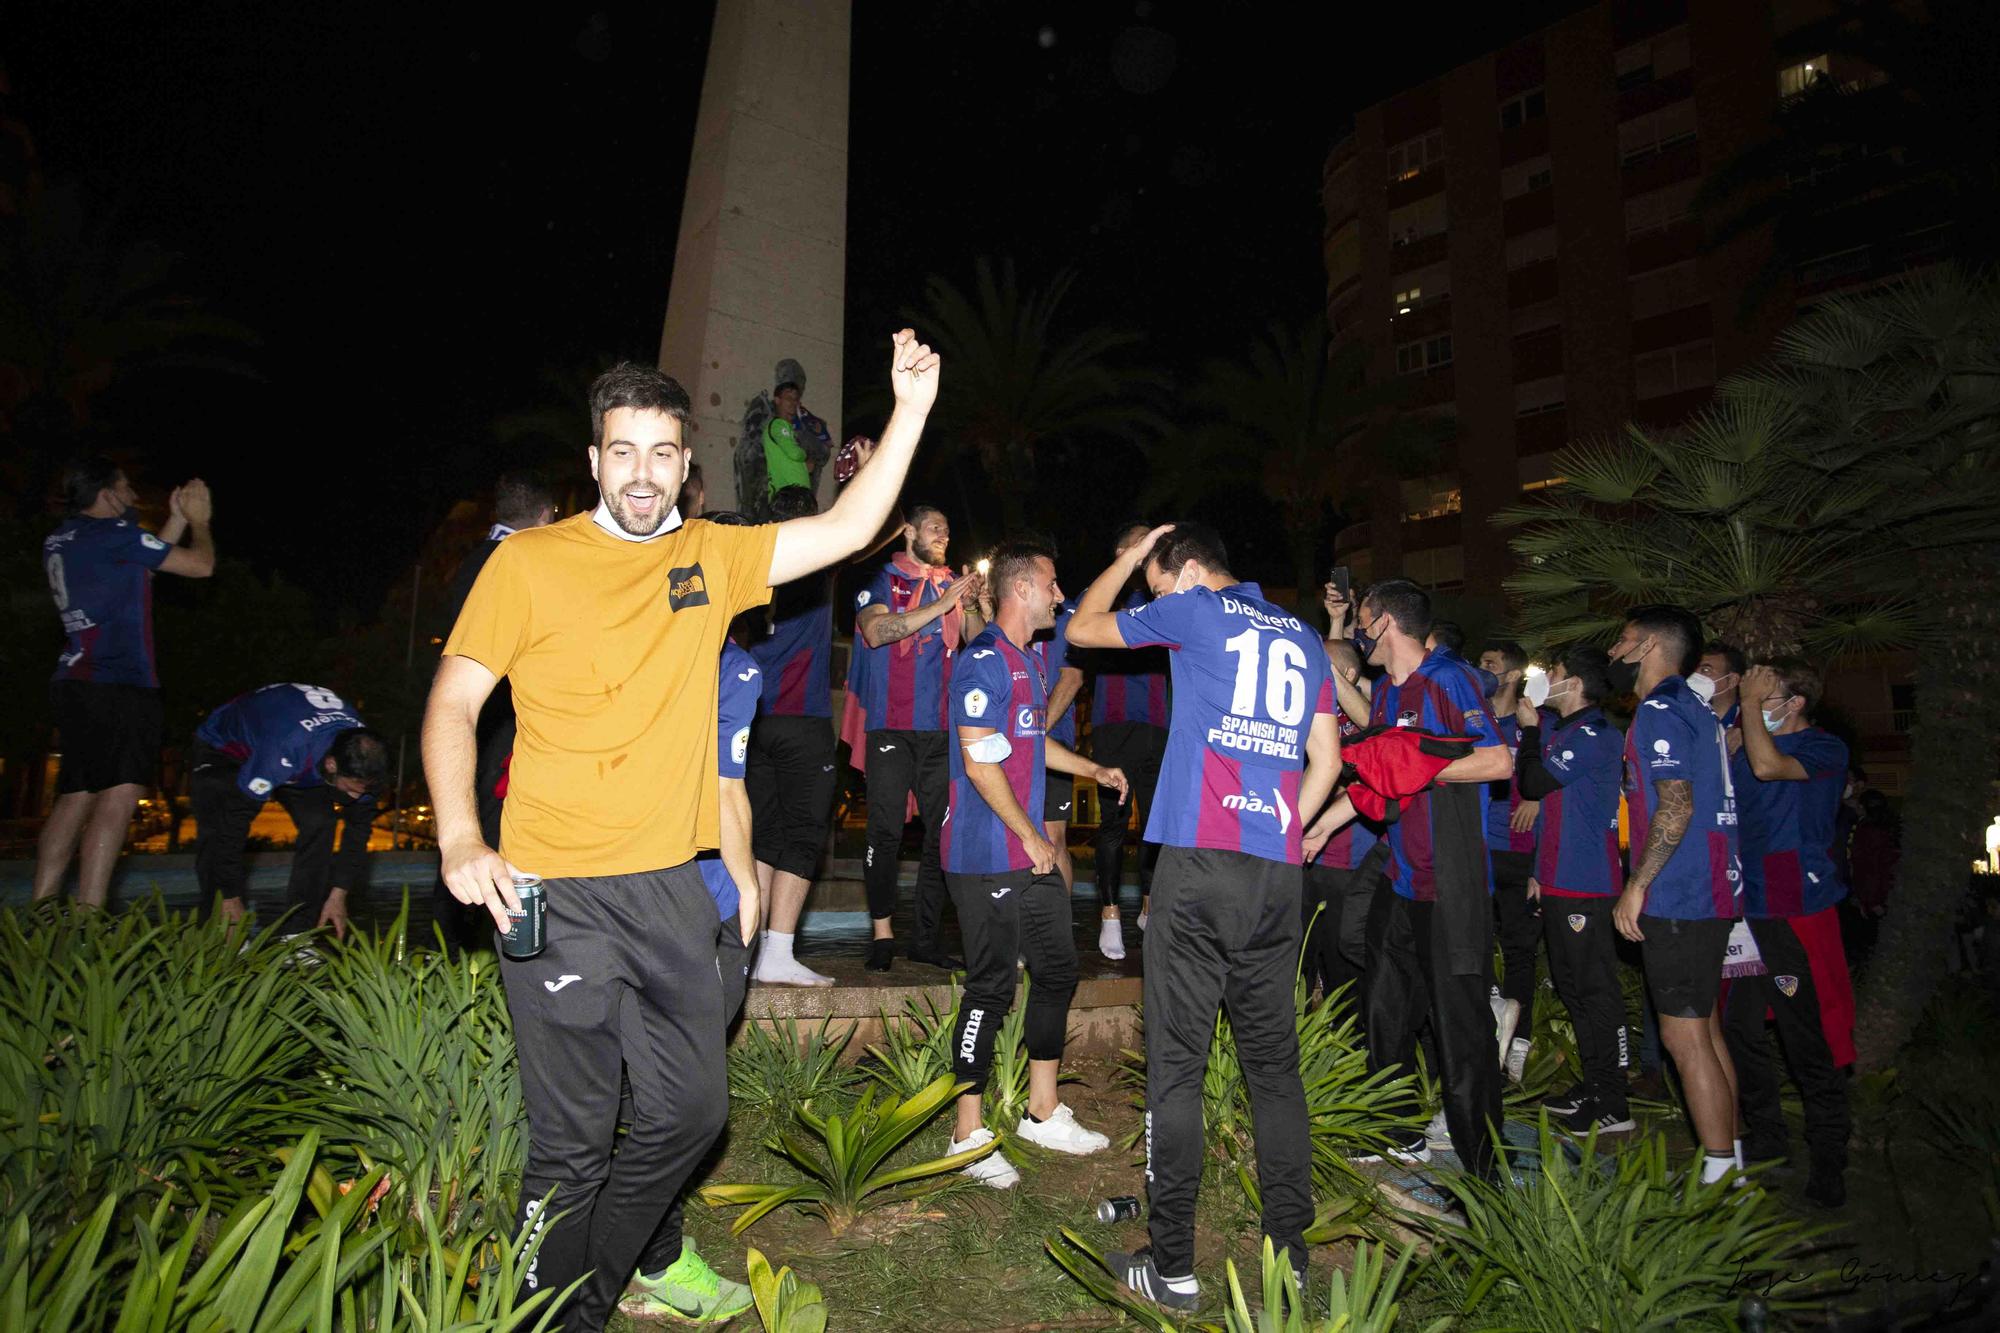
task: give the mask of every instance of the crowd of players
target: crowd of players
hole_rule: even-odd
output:
[[[1611,649],[1570,648],[1536,671],[1515,644],[1493,644],[1474,665],[1416,584],[1385,579],[1355,598],[1330,582],[1326,635],[1233,574],[1221,538],[1199,524],[1133,525],[1113,536],[1113,561],[1069,602],[1047,543],[1015,538],[954,573],[944,513],[894,509],[939,385],[940,359],[906,330],[892,341],[893,417],[829,508],[795,485],[771,496],[778,523],[692,512],[687,394],[658,370],[624,364],[592,386],[588,456],[600,503],[557,523],[547,491],[521,477],[502,481],[495,526],[462,569],[422,737],[440,851],[440,919],[457,944],[482,941],[455,904],[508,928],[522,872],[542,879],[547,948],[502,963],[531,1129],[520,1226],[541,1236],[529,1287],[576,1291],[564,1327],[599,1328],[613,1307],[711,1320],[739,1313],[749,1293],[715,1274],[680,1234],[680,1196],[726,1120],[725,1040],[748,983],[827,985],[793,950],[801,909],[826,845],[841,737],[866,778],[869,968],[893,967],[900,845],[910,816],[924,820],[908,959],[966,973],[951,1042],[959,1098],[950,1149],[987,1186],[1015,1184],[980,1096],[1022,967],[1029,976],[1027,1113],[1005,1135],[1077,1155],[1108,1146],[1057,1097],[1060,1063],[1078,970],[1067,828],[1081,777],[1097,787],[1098,950],[1114,960],[1143,939],[1148,1246],[1108,1257],[1127,1288],[1173,1310],[1195,1306],[1194,1211],[1202,1164],[1202,1080],[1217,1013],[1227,1011],[1253,1105],[1264,1230],[1303,1274],[1312,1167],[1292,994],[1302,952],[1312,985],[1357,999],[1373,1071],[1409,1071],[1422,1043],[1443,1095],[1438,1119],[1381,1154],[1413,1162],[1450,1143],[1469,1172],[1496,1177],[1503,1079],[1521,1077],[1530,1052],[1539,952],[1574,1023],[1583,1077],[1546,1108],[1577,1133],[1632,1130],[1620,942],[1638,947],[1658,1034],[1678,1072],[1710,1182],[1789,1148],[1764,1029],[1772,1018],[1806,1102],[1812,1198],[1839,1203],[1846,1137],[1844,968],[1833,907],[1846,890],[1831,857],[1846,749],[1811,723],[1820,680],[1802,661],[1749,665],[1678,607],[1635,608]],[[161,733],[149,611],[152,571],[201,576],[214,568],[206,487],[182,487],[158,536],[136,527],[124,476],[98,459],[70,469],[67,518],[47,543],[48,575],[68,636],[53,695],[64,742],[60,797],[43,837],[36,895],[53,894],[81,840],[80,899],[99,902],[136,793],[151,781]],[[249,821],[275,798],[300,827],[291,898],[304,921],[343,931],[387,757],[383,743],[334,692],[286,682],[229,701],[202,721],[191,752],[203,903],[242,916]],[[844,717],[830,707],[835,567],[900,536],[902,547],[858,593]],[[1140,814],[1138,936],[1126,934],[1118,894],[1134,809]],[[1087,666],[1093,678],[1088,758],[1073,715]],[[951,903],[966,959],[948,955],[939,926]],[[1622,734],[1605,707],[1627,697],[1637,705]]]

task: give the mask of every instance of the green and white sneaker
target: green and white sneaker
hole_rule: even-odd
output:
[[[682,1253],[675,1263],[659,1275],[636,1274],[619,1304],[621,1312],[644,1316],[665,1316],[693,1323],[721,1323],[748,1311],[754,1302],[749,1286],[721,1277],[701,1257],[690,1242],[684,1241]]]

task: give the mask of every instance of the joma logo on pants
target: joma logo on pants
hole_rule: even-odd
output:
[[[523,1222],[529,1224],[527,1241],[532,1242],[541,1232],[546,1220],[540,1216],[541,1200],[531,1200],[524,1203]],[[524,1279],[527,1290],[534,1291],[538,1285],[538,1275],[539,1251],[531,1262]]]
[[[984,1013],[983,1009],[971,1009],[968,1014],[958,1047],[958,1061],[969,1064],[973,1061],[976,1048],[976,1039],[983,1022]]]

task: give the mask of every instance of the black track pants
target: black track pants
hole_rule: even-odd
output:
[[[866,733],[866,767],[868,815],[864,878],[870,916],[879,919],[893,916],[897,898],[900,849],[910,793],[914,790],[925,831],[915,891],[912,948],[934,951],[947,892],[940,860],[940,838],[949,798],[949,771],[946,732],[879,730]]]
[[[1094,842],[1094,865],[1100,906],[1116,906],[1122,878],[1126,832],[1137,805],[1141,815],[1149,819],[1167,739],[1166,729],[1149,723],[1125,722],[1099,725],[1092,731],[1092,757],[1098,765],[1122,769],[1130,785],[1131,799],[1117,803],[1114,793],[1101,793],[1098,828]],[[1140,836],[1139,881],[1142,895],[1150,891],[1161,846],[1143,841],[1143,823],[1138,826]]]

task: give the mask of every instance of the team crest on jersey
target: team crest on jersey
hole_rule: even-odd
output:
[[[166,544],[161,540],[150,533],[141,532],[141,544],[149,549],[156,550],[166,549]]]
[[[1791,998],[1795,996],[1799,988],[1799,978],[1794,975],[1780,975],[1773,978],[1774,982],[1780,992],[1787,998]]]
[[[267,778],[258,777],[251,780],[247,785],[251,794],[259,796],[268,795],[272,789],[273,785]]]
[[[1587,917],[1580,913],[1572,913],[1567,915],[1567,922],[1574,933],[1581,933],[1587,925]]]
[[[1416,726],[1419,721],[1419,713],[1415,710],[1405,710],[1399,714],[1395,724],[1398,728]]]
[[[740,765],[746,763],[748,742],[750,729],[746,727],[737,731],[732,739],[731,751],[733,764]]]
[[[856,601],[857,608],[862,608],[867,606],[872,600],[872,593],[868,590],[863,589],[858,595]]]
[[[974,717],[983,717],[989,704],[989,698],[983,690],[975,688],[966,693],[963,701],[965,710],[968,715]]]
[[[669,601],[671,609],[676,611],[697,606],[710,605],[702,566],[698,563],[688,567],[669,569]]]

